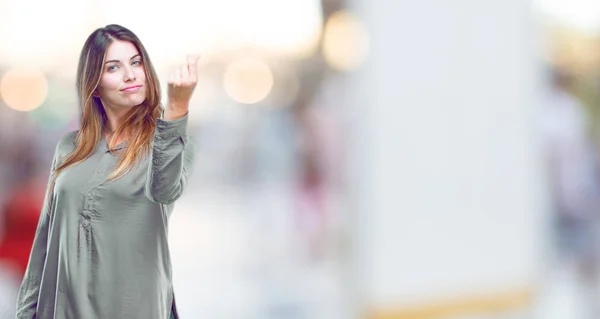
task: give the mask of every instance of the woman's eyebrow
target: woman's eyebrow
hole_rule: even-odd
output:
[[[116,62],[120,62],[120,60],[109,60],[105,62],[105,64],[107,63]],[[140,56],[140,54],[137,54],[133,56],[129,59],[131,60],[135,58]]]

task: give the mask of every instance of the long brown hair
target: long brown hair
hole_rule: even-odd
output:
[[[94,95],[103,74],[103,65],[107,49],[113,41],[118,40],[131,42],[138,50],[141,56],[146,79],[146,98],[142,104],[131,109],[126,115],[115,131],[108,144],[112,153],[115,146],[117,137],[124,136],[128,142],[128,146],[122,155],[115,169],[109,176],[109,181],[119,178],[132,169],[139,160],[150,152],[153,135],[156,125],[156,121],[160,116],[162,109],[160,104],[161,98],[160,87],[156,73],[145,48],[137,36],[131,30],[119,25],[111,24],[101,28],[96,29],[87,39],[80,53],[76,82],[80,111],[80,128],[76,134],[74,150],[57,163],[54,173],[54,180],[59,173],[69,166],[82,162],[91,156],[98,146],[107,122],[107,116],[102,105],[100,98]]]

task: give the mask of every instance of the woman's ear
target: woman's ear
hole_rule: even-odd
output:
[[[93,97],[99,97],[100,95],[98,91],[98,89],[95,89],[92,94]]]

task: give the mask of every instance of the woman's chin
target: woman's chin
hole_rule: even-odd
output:
[[[138,106],[142,104],[144,102],[145,98],[143,98],[139,97],[141,98],[136,98],[128,100],[128,103],[126,103],[127,106],[132,107]]]

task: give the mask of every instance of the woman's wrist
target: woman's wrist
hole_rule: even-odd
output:
[[[175,120],[180,118],[184,116],[188,113],[189,107],[189,103],[185,103],[177,102],[170,101],[164,111],[163,118],[163,119],[168,121],[171,120]]]

